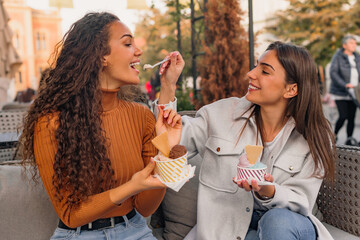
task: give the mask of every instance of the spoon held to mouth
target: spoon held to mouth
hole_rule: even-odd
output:
[[[153,65],[147,64],[146,63],[143,67],[144,70],[149,69],[151,69],[159,65],[160,65],[165,62],[171,59],[169,58],[167,58]]]

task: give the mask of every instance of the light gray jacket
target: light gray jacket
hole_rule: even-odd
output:
[[[199,176],[200,182],[198,196],[197,240],[225,239],[229,240],[244,239],[249,227],[255,200],[260,202],[265,208],[286,208],[309,217],[317,229],[320,240],[324,239],[328,240],[333,238],[317,218],[312,215],[312,211],[323,179],[313,177],[314,168],[313,159],[309,151],[309,147],[303,136],[296,131],[294,119],[290,119],[285,126],[284,133],[272,152],[267,171],[274,177],[276,191],[273,199],[264,201],[254,198],[251,192],[247,192],[233,183],[232,179],[236,174],[239,157],[245,145],[256,145],[257,128],[253,118],[251,118],[240,138],[242,128],[251,111],[246,112],[252,104],[244,98],[228,98],[203,107],[197,113],[195,118],[183,117],[183,127],[181,143],[186,146],[190,157],[199,153],[203,159]]]

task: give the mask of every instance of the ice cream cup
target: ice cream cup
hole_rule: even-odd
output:
[[[254,168],[254,169],[247,167],[243,167],[237,166],[237,180],[250,180],[254,179],[261,182],[265,181],[264,179],[264,175],[266,171],[266,166],[262,168]]]
[[[156,164],[155,168],[155,172],[159,175],[161,180],[166,183],[170,183],[179,181],[187,177],[185,170],[185,166],[187,165],[187,152],[186,154],[178,158],[174,159],[167,158],[163,156],[158,155],[154,157],[154,160]]]

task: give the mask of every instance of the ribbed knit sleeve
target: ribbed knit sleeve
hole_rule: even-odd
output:
[[[153,190],[148,190],[140,193],[134,196],[133,199],[134,206],[141,215],[146,217],[154,213],[159,206],[165,194],[166,189],[157,189]],[[145,166],[149,163],[151,157],[154,157],[156,153],[156,150],[151,141],[156,135],[155,128],[155,119],[153,114],[147,109],[145,111],[145,117],[146,121],[144,121],[144,129],[145,133],[143,139],[142,157],[144,162]]]
[[[70,211],[66,211],[67,207],[65,204],[65,199],[68,194],[65,192],[61,192],[65,197],[63,201],[59,202],[55,197],[55,190],[52,183],[52,178],[54,174],[53,166],[56,152],[57,150],[57,144],[55,138],[55,123],[56,117],[52,117],[48,120],[47,116],[39,119],[35,127],[34,140],[34,149],[35,157],[40,175],[46,190],[53,205],[58,215],[65,224],[70,227],[77,227],[88,223],[97,219],[101,218],[108,213],[118,207],[118,206],[112,203],[109,196],[109,191],[108,191],[90,196],[86,202],[82,202],[79,208],[73,209]]]

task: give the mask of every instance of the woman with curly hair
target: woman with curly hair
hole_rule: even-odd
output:
[[[158,179],[151,176],[155,163],[150,159],[157,153],[151,142],[152,138],[164,131],[179,131],[181,127],[181,120],[173,127],[159,121],[155,129],[155,118],[148,108],[138,103],[117,99],[117,92],[126,85],[134,85],[139,83],[139,71],[134,67],[140,63],[139,57],[143,53],[135,44],[130,30],[114,14],[104,13],[89,13],[73,24],[56,49],[54,62],[46,78],[46,87],[41,88],[38,96],[31,107],[25,120],[24,130],[20,140],[23,153],[23,164],[32,163],[33,179],[39,174],[60,220],[52,239],[155,239],[142,216],[148,216],[156,210],[165,195],[165,187]],[[182,68],[184,63],[172,57],[171,65]],[[179,77],[175,74],[169,77]]]

